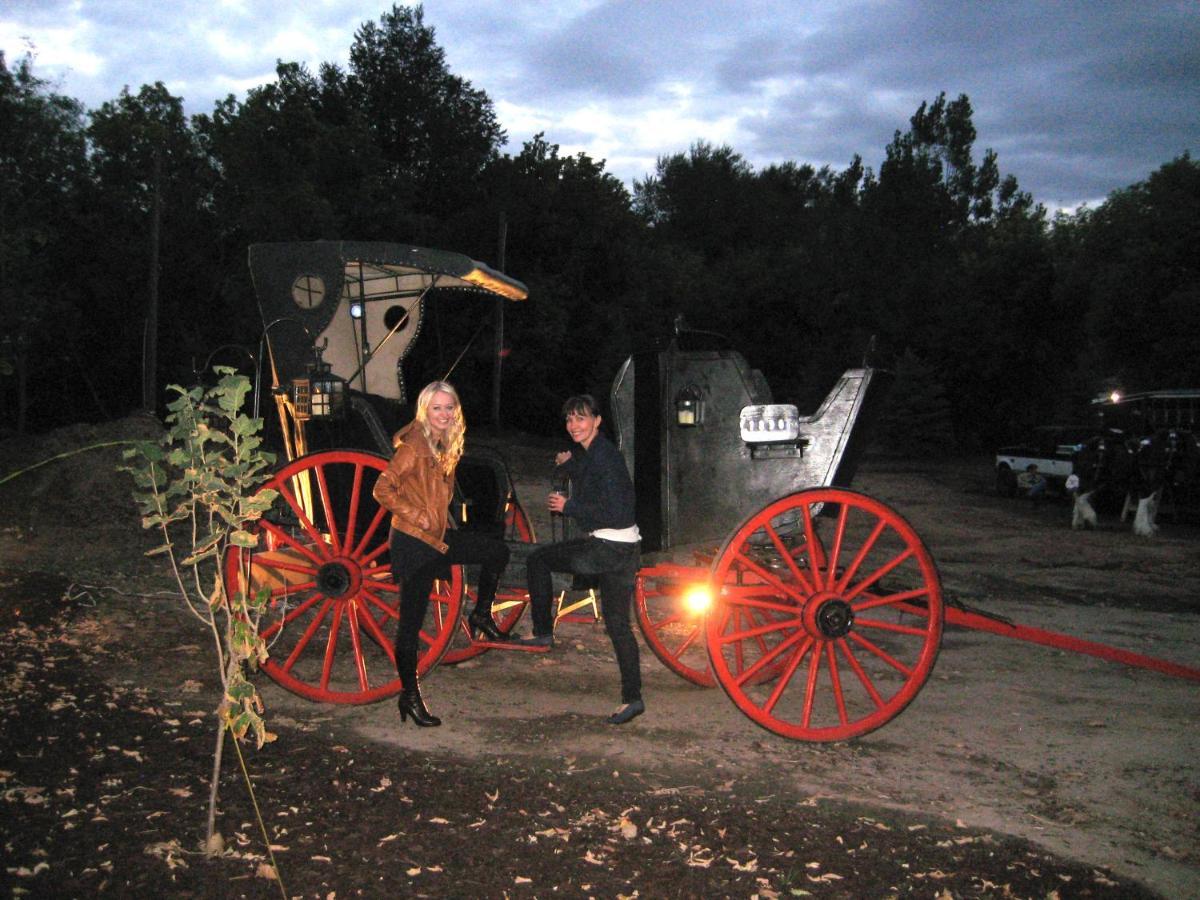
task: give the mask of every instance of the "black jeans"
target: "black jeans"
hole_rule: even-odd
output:
[[[504,541],[470,532],[450,530],[443,537],[449,548],[444,555],[419,539],[393,529],[390,534],[390,564],[393,577],[400,590],[400,614],[396,638],[395,656],[397,672],[404,688],[415,685],[419,655],[420,631],[426,615],[434,579],[449,576],[449,565],[482,565],[475,609],[489,612],[500,578],[509,560],[509,550]]]
[[[527,557],[527,575],[534,635],[547,635],[553,632],[553,616],[551,610],[553,588],[551,572],[599,576],[601,611],[607,632],[613,645],[621,678],[623,703],[641,699],[640,663],[638,646],[631,627],[632,600],[640,558],[640,544],[609,541],[590,537],[551,544],[536,550]]]

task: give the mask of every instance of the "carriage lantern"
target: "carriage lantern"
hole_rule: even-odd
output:
[[[347,382],[333,373],[330,365],[321,360],[319,350],[315,360],[308,368],[307,377],[295,379],[292,384],[292,399],[296,412],[296,417],[301,420],[314,419],[329,419],[339,417],[345,408]]]
[[[705,403],[701,389],[694,384],[689,384],[678,393],[674,401],[677,425],[685,427],[693,427],[703,424]]]

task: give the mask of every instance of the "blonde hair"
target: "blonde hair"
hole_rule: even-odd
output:
[[[416,403],[415,419],[446,475],[452,475],[464,450],[466,426],[460,399],[454,387],[445,381],[434,381],[424,387],[418,396]],[[453,398],[455,406],[454,419],[440,443],[434,441],[428,421],[428,407],[435,394],[440,392],[445,393]]]

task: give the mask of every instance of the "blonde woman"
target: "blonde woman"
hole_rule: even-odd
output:
[[[393,436],[394,455],[376,483],[372,496],[391,513],[390,562],[394,579],[400,590],[400,617],[396,640],[396,667],[403,687],[398,703],[402,723],[410,716],[418,727],[440,726],[441,720],[429,712],[421,696],[417,679],[420,631],[427,611],[434,578],[449,564],[481,564],[476,605],[467,620],[472,629],[495,641],[506,641],[509,637],[497,629],[491,617],[491,604],[510,553],[503,541],[464,531],[448,529],[449,506],[453,492],[455,471],[464,448],[465,422],[457,392],[448,382],[438,381],[427,385],[418,396],[414,421]]]

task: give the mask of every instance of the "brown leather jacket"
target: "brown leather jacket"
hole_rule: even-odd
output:
[[[373,497],[392,514],[391,527],[416,538],[444,553],[448,547],[443,540],[448,522],[448,510],[453,492],[453,474],[446,474],[417,423],[413,422],[403,428],[393,437],[394,455],[378,479],[373,490]]]

